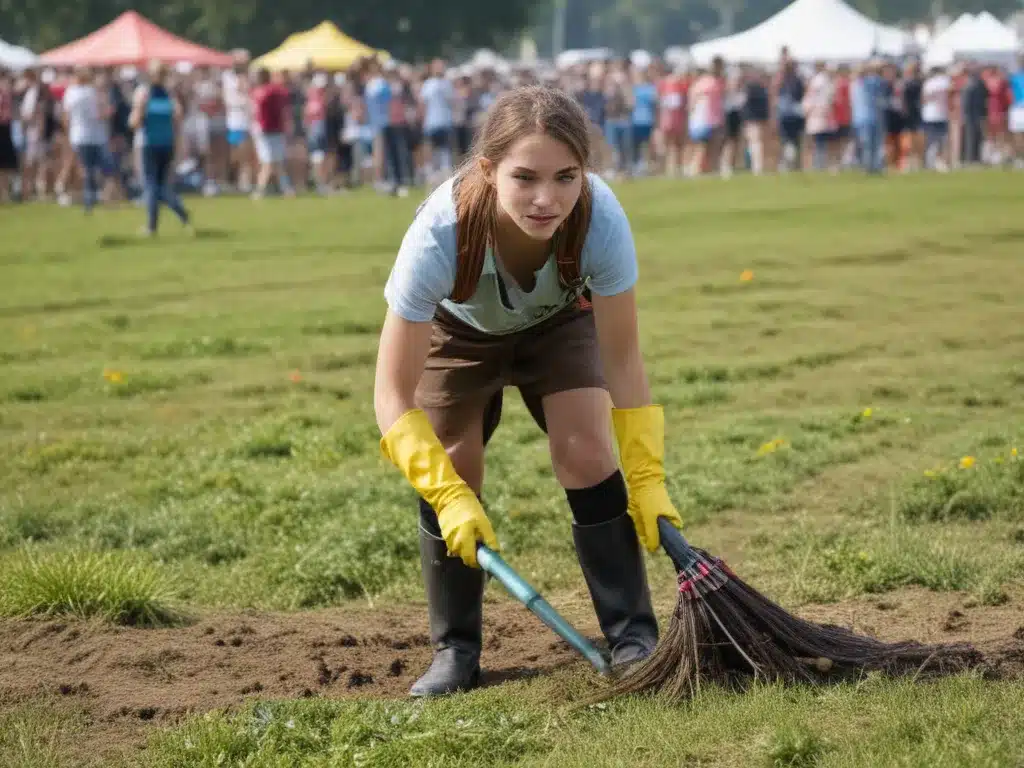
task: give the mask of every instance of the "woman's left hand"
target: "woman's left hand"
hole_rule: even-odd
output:
[[[658,519],[664,517],[676,528],[682,528],[682,519],[669,498],[664,481],[638,487],[631,486],[627,480],[627,488],[629,497],[628,512],[633,521],[641,544],[650,552],[656,551],[660,545],[660,532],[658,526]]]
[[[669,498],[665,484],[664,461],[664,416],[662,408],[656,404],[636,408],[612,409],[612,418],[621,456],[629,500],[628,512],[633,520],[640,542],[651,553],[661,546],[657,520],[662,516],[677,528],[682,528],[682,519]]]

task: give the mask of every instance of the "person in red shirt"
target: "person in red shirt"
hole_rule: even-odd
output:
[[[841,168],[849,165],[853,165],[856,159],[855,142],[852,141],[852,107],[850,89],[851,85],[850,70],[848,65],[843,64],[837,68],[834,83],[835,92],[832,106],[833,112],[833,123],[836,127],[835,150],[837,154],[836,161],[836,166]]]
[[[264,68],[257,72],[257,85],[250,95],[253,107],[253,136],[260,165],[257,188],[253,195],[254,199],[262,198],[272,177],[276,177],[284,193],[290,196],[294,195],[294,190],[284,170],[286,155],[286,140],[290,119],[290,94],[280,81],[272,81],[269,71]]]
[[[996,164],[1012,157],[1012,150],[1009,143],[1008,118],[1012,97],[1008,80],[1003,72],[997,67],[990,67],[983,72],[982,77],[988,91],[987,126],[986,156],[991,157]]]
[[[687,114],[687,95],[689,87],[689,78],[682,72],[677,70],[661,78],[657,84],[659,107],[659,128],[665,152],[666,164],[666,175],[673,177],[682,174],[684,166],[684,155],[688,123]]]

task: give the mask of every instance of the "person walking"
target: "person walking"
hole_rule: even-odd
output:
[[[167,87],[167,69],[163,62],[155,61],[149,65],[149,82],[138,87],[134,95],[132,111],[129,122],[135,133],[137,147],[141,154],[141,163],[144,189],[143,194],[147,211],[147,223],[141,234],[151,237],[157,234],[159,206],[161,202],[168,206],[176,215],[189,233],[193,232],[189,215],[173,188],[173,163],[176,132],[182,116],[181,107],[171,95]]]

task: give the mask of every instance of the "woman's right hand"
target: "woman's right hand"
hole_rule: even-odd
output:
[[[382,454],[399,468],[412,486],[437,513],[438,521],[450,555],[460,557],[469,567],[478,567],[476,556],[477,542],[481,540],[493,549],[498,549],[498,544],[492,527],[475,493],[458,474],[423,410],[414,408],[406,412],[387,429],[380,442]]]
[[[438,512],[438,521],[442,535],[446,543],[449,555],[459,557],[469,566],[474,568],[478,567],[476,552],[478,543],[482,541],[487,546],[494,550],[498,550],[499,546],[492,526],[478,498],[470,490],[468,494],[461,495]]]
[[[424,411],[415,406],[415,389],[422,374],[431,343],[431,324],[409,322],[388,311],[380,339],[375,384],[375,409],[382,436],[380,444],[382,452],[403,474],[410,484],[435,511],[449,555],[460,557],[468,566],[477,567],[476,552],[477,542],[482,541],[493,549],[498,549],[498,544],[492,527],[475,492],[458,473]]]

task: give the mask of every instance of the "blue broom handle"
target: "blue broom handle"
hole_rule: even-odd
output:
[[[679,570],[694,566],[697,561],[696,554],[681,532],[664,517],[658,517],[658,525],[661,544]]]
[[[610,667],[602,654],[567,621],[526,581],[499,555],[493,550],[482,544],[477,549],[477,560],[482,569],[493,576],[517,599],[521,602],[545,624],[584,656],[598,672],[604,675],[610,674]]]

